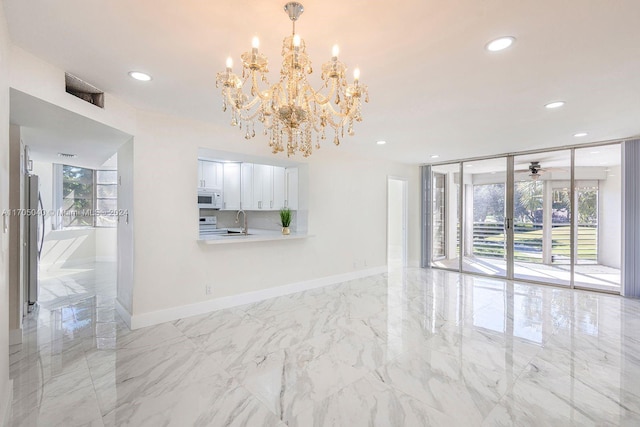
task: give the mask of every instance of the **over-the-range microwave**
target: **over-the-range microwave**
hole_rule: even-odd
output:
[[[222,205],[222,196],[220,191],[214,190],[198,190],[198,207],[202,209],[221,209]]]

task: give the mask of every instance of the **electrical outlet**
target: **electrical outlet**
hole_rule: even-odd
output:
[[[212,286],[210,285],[206,285],[205,290],[205,294],[207,295],[211,295],[212,293]]]

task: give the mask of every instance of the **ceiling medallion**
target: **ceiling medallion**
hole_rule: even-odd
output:
[[[242,78],[232,72],[233,60],[227,58],[226,71],[217,74],[216,87],[222,87],[223,111],[231,108],[232,126],[245,126],[245,139],[255,138],[255,120],[261,121],[264,129],[263,134],[269,136],[269,144],[274,154],[285,151],[285,144],[287,156],[295,155],[298,151],[308,158],[314,147],[319,150],[321,141],[327,138],[325,129],[329,127],[334,129],[333,143],[338,146],[346,125],[348,135],[354,135],[353,123],[362,121],[361,108],[362,97],[368,103],[368,88],[359,82],[360,72],[355,68],[353,83],[348,84],[345,76],[346,66],[338,60],[339,47],[334,45],[332,58],[322,65],[322,87],[316,92],[308,82],[306,76],[312,73],[311,61],[307,55],[305,42],[295,31],[296,22],[305,9],[300,3],[290,2],[283,7],[293,24],[292,34],[284,39],[281,53],[283,60],[279,81],[271,86],[267,80],[268,60],[259,50],[259,39],[254,37],[251,50],[242,54]],[[241,90],[250,82],[250,97]]]

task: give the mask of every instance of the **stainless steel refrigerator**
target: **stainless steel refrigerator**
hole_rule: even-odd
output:
[[[31,311],[38,299],[38,265],[41,242],[39,238],[39,223],[40,218],[45,218],[37,214],[39,210],[40,199],[39,194],[39,184],[38,175],[28,174],[25,180],[25,203],[26,207],[25,226],[25,260],[24,264],[25,272],[25,294],[28,305],[28,311]]]

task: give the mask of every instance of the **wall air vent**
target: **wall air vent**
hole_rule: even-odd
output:
[[[65,80],[66,92],[101,108],[104,108],[104,92],[98,89],[94,86],[69,73],[65,73]]]
[[[58,156],[64,158],[74,158],[78,156],[76,154],[64,153],[60,153],[62,152],[58,153]]]

